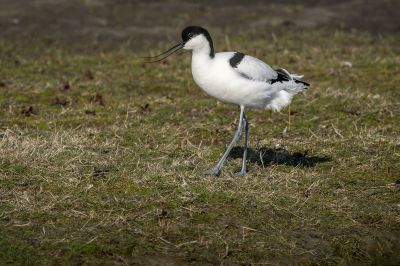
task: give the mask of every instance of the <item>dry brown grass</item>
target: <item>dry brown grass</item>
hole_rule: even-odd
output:
[[[322,42],[315,45],[309,33],[291,34],[271,44],[253,36],[254,54],[267,59],[274,65],[290,65],[307,76],[314,87],[293,101],[291,130],[283,135],[287,119],[287,113],[249,112],[251,127],[249,173],[245,178],[233,177],[240,164],[241,148],[235,148],[220,178],[203,176],[202,172],[216,161],[234,131],[237,108],[208,99],[196,89],[186,68],[189,60],[183,56],[152,68],[137,64],[133,55],[127,52],[103,54],[99,57],[69,54],[58,50],[51,50],[43,54],[34,48],[18,50],[21,63],[16,64],[11,55],[2,55],[0,77],[5,85],[1,87],[0,176],[0,222],[1,226],[0,261],[4,263],[36,264],[215,264],[219,263],[286,264],[355,264],[389,264],[399,262],[397,247],[400,243],[399,223],[400,219],[399,196],[400,152],[399,97],[398,90],[400,58],[396,38],[375,39],[361,34],[313,32]],[[230,41],[247,47],[246,38]],[[274,56],[276,50],[288,55],[282,59]],[[296,43],[303,43],[308,49],[299,48]],[[9,44],[5,43],[0,47],[10,49]]]

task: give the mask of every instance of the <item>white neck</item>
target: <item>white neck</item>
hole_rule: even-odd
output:
[[[197,55],[208,55],[211,59],[214,55],[214,53],[212,47],[212,42],[211,38],[207,38],[207,36],[201,34],[194,37],[185,43],[184,48],[188,50],[192,50],[194,56]]]
[[[193,55],[193,56],[197,56],[197,55],[201,56],[202,55],[206,55],[211,58],[210,56],[210,52],[211,50],[209,45],[207,42],[207,44],[200,47],[198,47],[192,51]]]

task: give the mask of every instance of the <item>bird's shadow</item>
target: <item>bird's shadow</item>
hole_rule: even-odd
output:
[[[313,167],[319,163],[327,162],[331,161],[331,157],[327,156],[309,156],[308,151],[300,152],[294,152],[292,153],[282,148],[271,149],[273,148],[262,147],[262,148],[255,150],[248,147],[248,152],[247,161],[251,163],[255,163],[261,166],[265,167],[269,165],[276,164],[288,165],[292,166]],[[234,147],[231,152],[229,158],[234,159],[238,158],[242,158],[244,149],[241,147]]]

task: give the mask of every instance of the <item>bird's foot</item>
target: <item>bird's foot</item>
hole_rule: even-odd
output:
[[[220,170],[219,168],[215,167],[212,168],[204,172],[204,175],[210,175],[219,176],[221,171]]]
[[[239,172],[236,172],[234,175],[238,177],[242,177],[246,175],[247,173],[247,171],[243,169]]]

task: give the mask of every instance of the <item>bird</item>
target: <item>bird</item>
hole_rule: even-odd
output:
[[[240,138],[244,130],[245,135],[241,169],[239,172],[235,173],[236,176],[244,176],[247,172],[247,159],[249,135],[249,122],[245,113],[245,109],[265,109],[274,111],[278,111],[290,104],[293,96],[302,91],[309,88],[310,84],[302,80],[303,76],[296,74],[290,74],[285,68],[278,68],[274,69],[269,65],[261,60],[249,55],[239,52],[221,52],[215,53],[214,48],[213,41],[210,34],[206,29],[199,26],[189,26],[184,28],[181,34],[181,41],[166,51],[155,56],[145,57],[148,63],[160,62],[171,55],[182,49],[187,50],[191,50],[192,54],[191,63],[191,70],[194,81],[206,94],[222,102],[239,105],[240,111],[238,127],[230,144],[216,165],[203,173],[207,175],[220,175],[223,166],[232,149]]]

